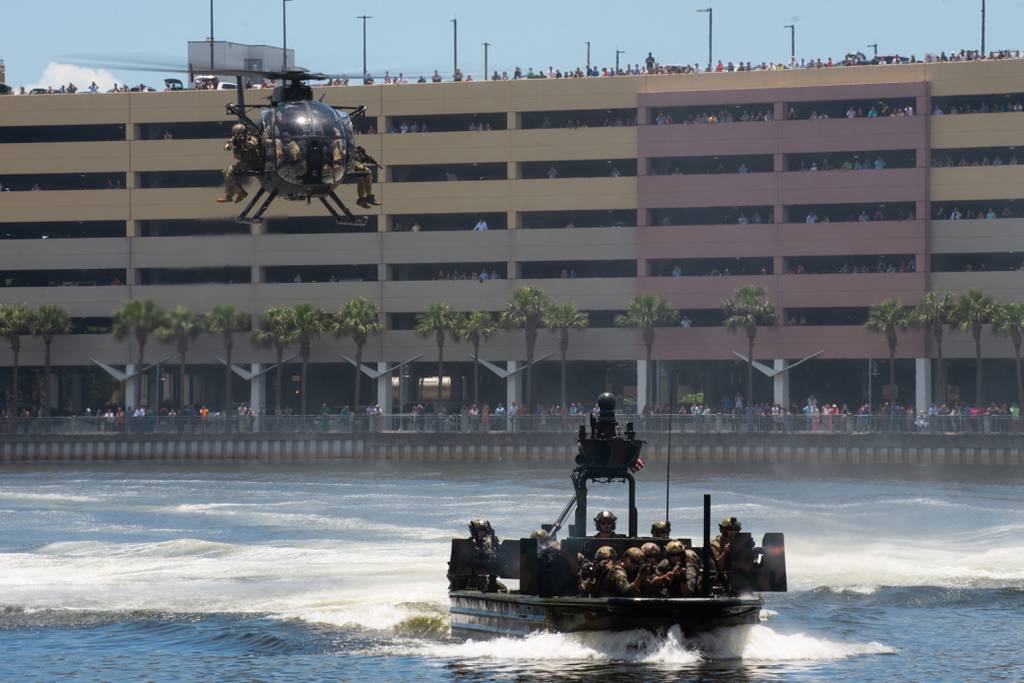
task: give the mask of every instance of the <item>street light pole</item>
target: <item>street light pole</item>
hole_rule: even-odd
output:
[[[361,15],[356,18],[362,20],[363,45],[362,46],[363,50],[362,55],[363,59],[362,61],[363,83],[365,86],[367,79],[367,36],[366,21],[372,18],[372,16],[365,15]]]
[[[282,71],[287,71],[287,35],[286,12],[286,7],[287,3],[293,0],[282,0],[282,22],[283,38]]]
[[[790,24],[783,27],[790,29],[791,35],[791,60],[795,60],[795,24]]]
[[[488,49],[491,44],[488,42],[483,42],[484,52],[484,73],[483,80],[487,80],[489,78],[488,57]]]
[[[591,41],[586,41],[586,49],[587,47],[586,56],[586,64],[589,72],[591,65]]]
[[[625,50],[616,49],[615,68],[616,75],[618,75],[620,68],[620,55],[625,54]]]
[[[214,67],[214,0],[210,0],[210,70],[212,74]]]
[[[878,52],[878,43],[876,42],[877,43],[868,44],[867,47],[869,47],[873,49],[873,58],[877,60]]]
[[[708,28],[709,35],[708,42],[708,60],[709,70],[713,69],[713,8],[709,6],[710,7],[695,10],[699,13],[707,13],[709,21]]]
[[[451,21],[453,25],[453,76],[458,71],[457,60],[458,53],[457,52],[457,18],[453,18]]]
[[[985,39],[986,17],[986,5],[985,0],[982,0],[981,7],[981,57],[985,57]]]

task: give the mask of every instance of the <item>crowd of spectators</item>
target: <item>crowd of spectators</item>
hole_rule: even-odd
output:
[[[958,104],[953,104],[945,108],[938,104],[933,107],[932,114],[936,116],[948,114],[953,115],[960,114],[989,113],[1024,112],[1024,103],[1019,99],[1012,102],[995,100],[990,103],[986,101],[974,102],[962,102]]]
[[[976,158],[969,160],[962,154],[959,159],[955,159],[953,154],[947,153],[935,152],[932,158],[932,167],[944,168],[955,167],[1002,166],[1003,165],[1017,165],[1021,163],[1016,154],[1011,151],[1005,161],[998,153],[994,154],[991,158],[987,155],[983,155],[980,159]]]
[[[833,221],[829,215],[825,215],[819,216],[816,211],[812,210],[807,213],[804,222],[808,224],[839,222],[865,222],[895,220],[903,221],[908,220],[914,220],[914,213],[901,209],[896,217],[888,216],[880,209],[870,212],[866,209],[862,209],[858,212],[851,213],[840,219]]]
[[[879,102],[878,104],[869,106],[866,111],[861,107],[856,108],[850,104],[845,113],[846,119],[862,118],[897,117],[914,116],[914,110],[912,105],[898,106],[890,106],[884,102]],[[787,113],[787,120],[826,120],[832,118],[827,112],[818,112],[816,108],[811,108],[806,114],[802,114],[791,106]]]
[[[786,274],[826,274],[830,272],[838,274],[878,274],[911,273],[916,271],[916,263],[914,259],[894,260],[881,256],[873,266],[866,263],[852,264],[845,262],[833,270],[824,270],[820,268],[810,267],[800,262],[790,262],[787,267]]]
[[[820,160],[800,159],[799,163],[796,168],[790,168],[794,171],[812,171],[849,170],[882,170],[887,167],[887,163],[880,155],[871,160],[868,155],[852,154],[850,156],[843,158],[841,162],[823,156]]]
[[[493,268],[488,272],[485,267],[478,271],[463,271],[457,268],[449,270],[438,270],[431,279],[437,281],[470,281],[475,280],[481,282],[489,280],[499,280],[503,277]]]
[[[980,209],[976,211],[972,208],[968,208],[962,211],[957,207],[953,207],[947,215],[944,207],[940,205],[935,209],[935,219],[940,220],[946,219],[951,220],[962,220],[1012,218],[1017,217],[1012,209],[1008,206],[1004,206],[1001,211],[997,212],[992,206],[984,210]]]
[[[594,125],[592,126],[582,119],[578,119],[566,118],[559,123],[553,123],[548,115],[545,115],[539,127],[543,129],[557,128],[570,129],[577,129],[593,127],[632,127],[636,126],[637,122],[635,117],[628,117],[624,118],[619,115],[614,118],[606,117],[603,121],[600,126]]]
[[[870,59],[861,53],[850,53],[840,60],[826,59],[792,59],[788,62],[717,61],[714,65],[688,64],[674,65],[658,63],[650,52],[643,63],[628,64],[624,67],[602,67],[596,66],[540,69],[515,67],[512,73],[494,70],[489,79],[495,81],[530,79],[554,79],[685,74],[795,70],[880,65],[1004,60],[1021,58],[1021,50],[998,50],[983,54],[975,50],[962,50],[955,52],[926,53],[923,58],[899,55],[877,56]],[[73,83],[28,90],[21,86],[16,94],[72,94],[81,92],[96,93],[102,89],[93,81],[88,88],[80,88]],[[386,85],[440,83],[446,79],[435,69],[429,76],[421,74],[412,81],[402,73],[392,76],[388,70],[380,79]],[[134,86],[116,84],[106,92],[153,92],[154,88],[141,84]],[[449,79],[453,82],[473,82],[473,76],[456,68]],[[327,80],[326,85],[345,86],[353,83],[349,76]],[[375,84],[375,76],[357,77],[355,83]],[[275,84],[265,80],[250,86],[256,88],[270,88]],[[214,78],[201,83],[203,88],[217,88]],[[934,113],[973,113],[973,109],[969,108],[956,111],[938,111]],[[1024,111],[1016,108],[1001,111]],[[168,85],[167,90],[177,89]]]
[[[676,121],[671,114],[659,111],[653,119],[654,125],[693,124],[708,124],[742,122],[759,121],[771,121],[773,117],[771,106],[766,108],[753,110],[743,109],[738,111],[729,109],[712,109],[687,113],[679,117]]]

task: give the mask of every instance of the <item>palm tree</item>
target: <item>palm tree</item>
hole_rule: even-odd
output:
[[[959,296],[957,300],[955,325],[962,331],[971,333],[975,341],[976,359],[976,382],[975,403],[979,408],[982,404],[982,362],[981,339],[984,325],[992,322],[997,306],[991,297],[978,290],[972,290]]]
[[[668,301],[656,295],[645,293],[636,295],[629,303],[625,314],[616,316],[615,321],[616,326],[624,328],[634,328],[642,331],[645,348],[646,369],[645,374],[646,389],[644,399],[645,405],[649,405],[652,388],[652,354],[656,328],[672,325],[678,322],[679,312],[670,305]]]
[[[326,313],[320,309],[308,304],[299,304],[293,307],[293,322],[301,363],[301,415],[307,415],[307,393],[308,366],[311,354],[312,343],[328,328],[328,318]]]
[[[285,349],[296,341],[296,335],[293,309],[286,306],[275,306],[268,309],[260,316],[258,326],[252,333],[252,343],[259,347],[274,347],[276,354],[275,381],[275,397],[274,412],[279,416],[282,412],[283,371]]]
[[[232,402],[232,356],[234,344],[234,333],[248,331],[251,323],[250,315],[238,310],[234,305],[228,304],[216,305],[205,317],[206,321],[205,329],[208,333],[221,337],[225,350],[225,396],[224,411],[226,415],[230,410]]]
[[[50,416],[50,408],[49,391],[51,371],[51,353],[52,343],[55,335],[66,335],[71,333],[72,327],[70,316],[64,309],[52,304],[43,304],[34,311],[31,318],[31,330],[33,335],[38,336],[43,340],[45,350],[44,357],[44,380],[42,392],[42,407],[44,416]]]
[[[447,303],[440,302],[431,304],[424,312],[418,314],[415,330],[416,334],[425,337],[434,334],[438,349],[437,372],[437,403],[440,407],[442,390],[443,366],[443,351],[446,335],[453,332],[455,327],[457,314],[451,309]]]
[[[1024,384],[1021,373],[1021,348],[1024,337],[1024,303],[1007,303],[998,307],[993,321],[995,333],[1009,335],[1015,351],[1015,374],[1017,389],[1017,407],[1024,407]]]
[[[937,376],[938,397],[940,404],[946,401],[946,376],[942,348],[943,336],[945,327],[954,323],[955,318],[956,300],[950,292],[940,295],[934,292],[928,292],[923,297],[917,307],[914,318],[914,324],[931,332],[935,341],[937,360]]]
[[[179,406],[183,408],[186,403],[185,385],[186,381],[186,357],[191,345],[204,330],[204,320],[202,315],[197,314],[184,305],[179,305],[167,313],[161,325],[156,330],[157,337],[164,343],[174,343],[178,354],[179,362],[179,391],[180,397]]]
[[[561,405],[563,409],[567,409],[567,363],[566,359],[569,342],[569,337],[571,329],[583,329],[589,326],[589,317],[587,313],[579,312],[574,302],[552,304],[548,312],[545,322],[546,327],[553,332],[557,332],[559,336],[559,349],[561,356],[560,363]]]
[[[134,399],[136,407],[142,406],[142,377],[141,372],[144,365],[144,353],[149,336],[163,323],[164,313],[154,300],[128,300],[113,314],[112,331],[115,339],[121,340],[128,336],[133,336],[138,346],[137,366],[139,370],[135,384]]]
[[[759,326],[772,326],[778,323],[774,305],[768,297],[766,288],[762,285],[746,285],[737,289],[732,297],[723,302],[723,310],[726,316],[723,324],[731,334],[743,329],[748,341],[747,376],[747,389],[746,404],[748,408],[752,406],[754,345]]]
[[[378,334],[383,330],[383,326],[379,319],[380,313],[376,305],[364,298],[356,298],[346,302],[334,317],[333,322],[333,331],[338,337],[345,336],[351,337],[356,346],[356,352],[355,356],[356,364],[352,411],[359,411],[362,376],[362,366],[363,350],[370,336]]]
[[[479,360],[480,346],[482,342],[494,336],[498,330],[498,326],[491,312],[476,311],[467,314],[457,320],[455,332],[457,337],[469,341],[473,347],[474,362],[473,367],[473,403],[479,407]]]
[[[867,330],[884,335],[887,341],[889,354],[889,386],[894,387],[896,383],[895,376],[895,356],[898,340],[898,332],[906,330],[914,321],[914,314],[904,307],[898,299],[893,298],[885,300],[869,308],[866,324]]]
[[[526,345],[526,399],[525,404],[528,411],[532,409],[533,403],[533,360],[538,332],[544,325],[544,321],[552,302],[544,291],[535,287],[526,286],[520,288],[513,292],[501,318],[503,325],[513,328],[520,328],[524,330]]]
[[[11,431],[11,421],[16,415],[18,407],[18,380],[19,358],[21,346],[21,336],[29,334],[31,330],[32,313],[30,308],[24,304],[0,304],[0,336],[7,340],[13,353],[13,361],[10,400],[8,404],[8,431]]]

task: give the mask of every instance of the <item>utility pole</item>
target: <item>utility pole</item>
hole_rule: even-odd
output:
[[[790,29],[791,35],[791,60],[795,60],[795,24],[790,24],[783,27]]]
[[[484,69],[483,80],[489,80],[488,55],[488,49],[491,44],[488,42],[483,42],[484,52]]]
[[[282,20],[283,40],[282,71],[287,71],[287,39],[286,8],[287,2],[290,2],[294,0],[282,0]]]
[[[986,5],[985,0],[982,0],[981,7],[981,57],[985,57],[985,39],[986,17]]]
[[[873,49],[873,58],[877,58],[878,54],[878,44],[877,42],[872,44],[868,44],[867,47],[869,47]]]
[[[212,74],[214,67],[214,0],[210,0],[210,70]]]
[[[591,41],[586,41],[586,63],[588,72],[591,66]]]
[[[366,21],[373,16],[361,15],[356,18],[362,20],[363,36],[362,34],[363,42],[362,46],[363,50],[362,57],[363,84],[366,84],[367,78],[367,34]]]
[[[713,70],[713,8],[709,6],[710,7],[695,10],[699,13],[707,13],[709,21],[708,26],[708,32],[709,36],[708,41],[708,60],[709,70]]]
[[[458,58],[457,47],[457,18],[453,18],[451,21],[453,25],[453,75],[458,71],[457,56]]]
[[[623,50],[616,49],[615,68],[616,75],[618,75],[620,68],[620,55],[627,52]]]

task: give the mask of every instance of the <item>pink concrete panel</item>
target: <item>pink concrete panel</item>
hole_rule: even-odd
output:
[[[640,106],[649,108],[727,104],[764,104],[779,101],[786,102],[809,101],[862,100],[881,98],[914,97],[926,94],[926,85],[922,77],[921,82],[835,85],[766,89],[700,90],[648,93],[640,93],[637,100]]]
[[[791,153],[835,151],[863,151],[893,149],[923,149],[927,142],[927,116],[918,115],[911,117],[899,117],[810,120],[791,120],[779,122],[780,151]],[[919,166],[927,162],[918,159]]]
[[[846,171],[839,170],[810,172],[806,171],[790,172],[774,174],[780,176],[780,203],[787,205],[806,204],[925,201],[928,168],[913,168],[908,169],[897,169]],[[640,187],[644,189],[645,183],[641,182]]]
[[[720,154],[761,154],[774,153],[780,150],[781,131],[779,122],[765,122],[761,121],[714,124],[643,125],[637,127],[638,157],[665,156],[696,156]]]
[[[884,337],[869,331],[864,326],[777,326],[759,328],[755,342],[755,359],[782,358],[794,361],[820,351],[826,352],[821,357],[835,359],[888,358],[888,347]],[[737,360],[732,351],[747,355],[747,339],[743,333],[732,334],[722,327],[700,327],[696,328],[662,328],[657,331],[653,352],[654,358],[661,360]],[[924,334],[916,329],[900,334],[896,355],[900,358],[924,357]]]
[[[724,300],[733,295],[736,289],[747,284],[762,284],[766,286],[770,297],[775,298],[774,289],[779,276],[745,276],[709,277],[643,277],[637,279],[636,291],[656,294],[666,299],[677,308],[719,308]]]
[[[779,245],[779,224],[749,224],[741,225],[663,226],[637,228],[637,257],[648,259],[671,258],[692,258],[734,256],[768,256],[777,254]]]
[[[780,173],[750,173],[746,174],[645,176],[638,178],[637,188],[639,208],[670,207],[707,207],[740,205],[747,206],[775,206],[780,196]]]
[[[908,305],[915,305],[927,289],[925,273],[903,273],[885,274],[867,273],[863,274],[821,274],[781,275],[776,284],[780,302],[784,307],[870,306],[889,298],[896,298]]]

